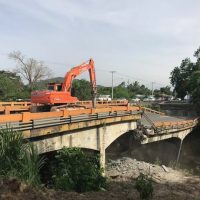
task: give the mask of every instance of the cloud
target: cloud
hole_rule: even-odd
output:
[[[200,17],[199,9],[200,1],[194,0],[189,1],[183,0],[170,0],[166,1],[154,0],[149,1],[141,0],[72,0],[37,0],[33,1],[29,0],[0,0],[0,21],[1,25],[0,40],[1,43],[0,52],[9,52],[12,50],[20,50],[28,56],[33,57],[47,61],[66,63],[66,66],[75,65],[90,57],[95,57],[97,69],[117,70],[118,72],[132,74],[132,76],[149,81],[155,80],[159,82],[169,83],[168,77],[170,72],[174,66],[178,65],[183,58],[191,56],[200,43],[199,35],[200,31],[199,25]],[[98,79],[103,83],[110,84],[108,76],[99,72]],[[66,67],[57,65],[55,74],[63,75],[67,69]],[[0,60],[0,64],[8,66],[6,59]]]

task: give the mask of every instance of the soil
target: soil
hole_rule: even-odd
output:
[[[102,189],[102,191],[82,193],[71,192],[57,191],[51,189],[43,188],[33,188],[19,181],[15,178],[4,179],[0,179],[0,200],[65,200],[71,200],[75,199],[80,200],[104,200],[108,199],[115,200],[113,199],[128,200],[138,200],[140,199],[138,191],[135,188],[135,178],[141,173],[148,175],[152,178],[153,182],[153,189],[154,187],[153,198],[155,200],[191,200],[200,200],[200,178],[196,176],[192,176],[187,173],[183,171],[177,171],[167,167],[151,164],[144,162],[138,161],[134,159],[126,157],[121,158],[116,160],[109,160],[107,164],[106,171],[106,175],[109,179],[110,185],[108,190]]]

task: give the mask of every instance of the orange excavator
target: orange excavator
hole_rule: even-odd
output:
[[[85,62],[73,68],[65,74],[64,82],[60,84],[56,83],[52,83],[48,84],[48,90],[42,91],[33,91],[31,94],[31,101],[32,103],[48,105],[66,105],[70,103],[71,104],[75,103],[79,101],[77,97],[73,97],[71,94],[72,84],[74,78],[79,75],[88,70],[89,72],[92,95],[93,108],[94,106],[95,108],[96,100],[96,95],[97,91],[96,82],[96,77],[94,63],[93,59],[91,59],[87,62]]]

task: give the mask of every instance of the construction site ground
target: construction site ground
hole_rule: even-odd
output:
[[[190,175],[186,172],[182,171],[177,171],[167,167],[148,163],[141,161],[128,157],[122,157],[114,160],[108,160],[106,170],[106,174],[109,180],[109,189],[95,192],[78,193],[74,192],[55,191],[55,190],[43,188],[32,188],[14,178],[0,179],[0,200],[53,200],[57,199],[62,200],[66,199],[73,200],[71,199],[84,200],[104,200],[108,199],[133,200],[138,200],[140,199],[138,191],[135,188],[135,178],[141,173],[146,174],[152,177],[154,191],[153,192],[153,199],[156,200],[191,200],[200,200],[200,179],[198,176],[194,176]]]

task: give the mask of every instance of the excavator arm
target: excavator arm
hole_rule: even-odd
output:
[[[72,68],[71,70],[66,73],[63,84],[62,85],[62,91],[69,92],[71,92],[72,85],[73,79],[84,72],[88,70],[89,72],[91,88],[92,88],[93,103],[93,107],[95,105],[97,89],[96,86],[96,76],[95,72],[94,63],[93,59],[90,59],[88,63],[85,62],[80,65],[77,66]]]

